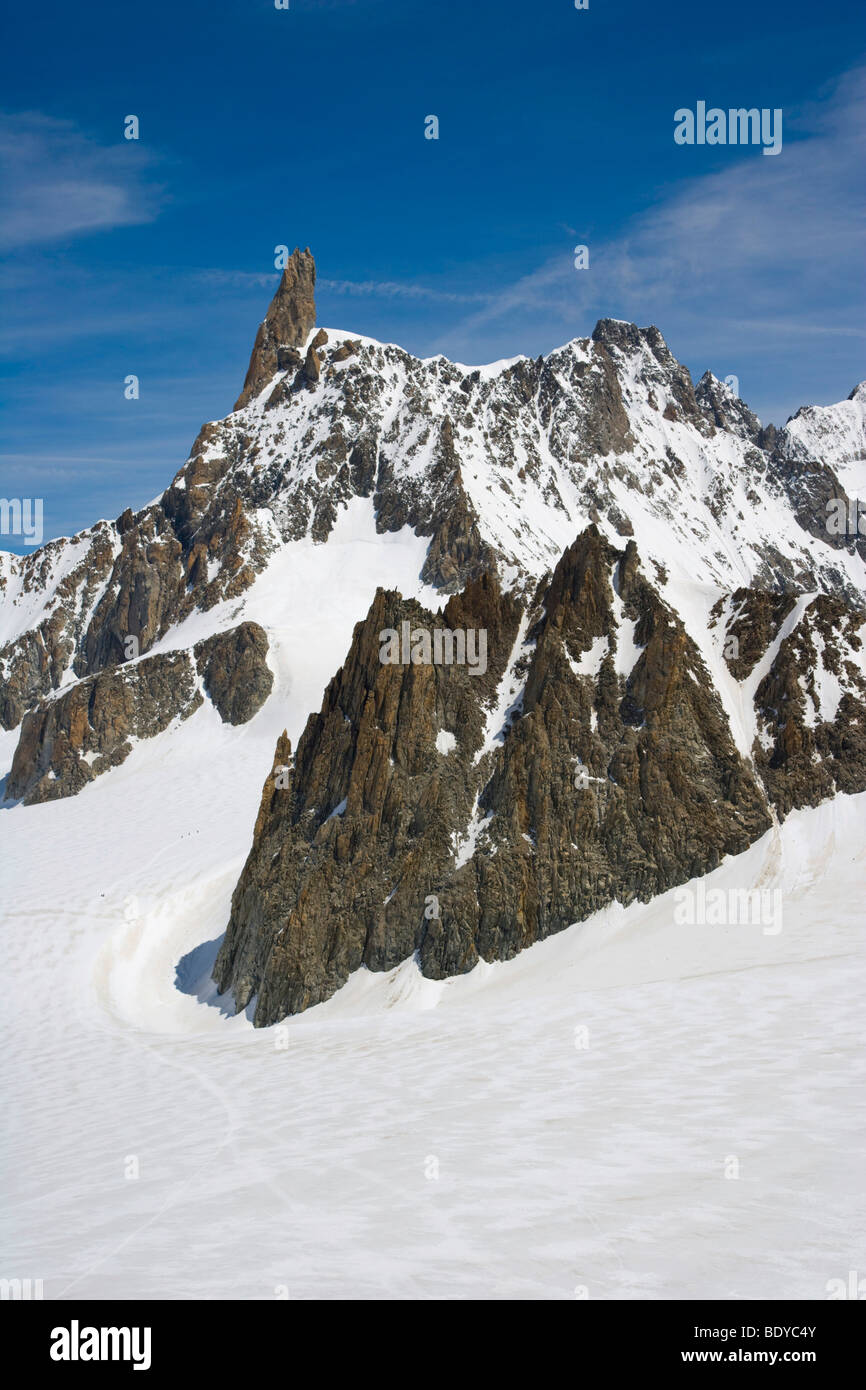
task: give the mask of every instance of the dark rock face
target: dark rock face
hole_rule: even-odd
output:
[[[853,656],[861,652],[866,612],[827,595],[819,595],[809,603],[799,622],[783,641],[769,671],[756,690],[755,705],[758,716],[758,735],[754,751],[755,762],[781,817],[795,807],[814,806],[837,792],[853,793],[866,790],[866,681]]]
[[[55,689],[70,672],[82,678],[126,662],[128,638],[134,638],[142,655],[195,609],[207,610],[222,600],[238,597],[251,583],[271,552],[250,524],[244,503],[225,476],[238,458],[239,443],[226,440],[214,425],[202,428],[189,461],[160,501],[136,515],[124,513],[115,524],[101,523],[90,532],[90,543],[81,559],[57,585],[46,615],[35,627],[0,649],[0,725],[13,729],[38,699]],[[49,584],[51,569],[67,543],[55,540],[23,560],[26,578],[25,593]]]
[[[254,846],[233,896],[232,921],[214,971],[223,989],[231,987],[239,1008],[260,991],[258,1021],[270,1021],[328,998],[361,963],[385,970],[413,953],[420,939],[425,893],[434,893],[452,858],[452,831],[470,816],[473,798],[472,755],[482,742],[485,694],[490,699],[515,641],[519,612],[515,599],[501,595],[494,580],[476,582],[436,616],[395,594],[378,590],[367,619],[356,627],[348,660],[329,685],[321,711],[309,720],[290,771],[279,776],[290,755],[285,736],[277,746],[273,771],[265,784]],[[404,620],[415,630],[483,628],[487,631],[487,670],[474,676],[467,665],[382,664],[380,634],[390,628],[400,632]],[[443,754],[435,743],[442,730],[452,734],[454,750]]]
[[[77,683],[53,699],[43,700],[24,717],[7,788],[7,795],[28,805],[73,795],[104,772],[124,761],[132,747],[131,739],[150,738],[164,731],[174,719],[186,720],[202,703],[199,676],[224,722],[244,723],[256,713],[270,692],[273,678],[266,664],[267,636],[257,624],[247,623],[199,643],[192,651],[177,651],[146,657],[126,667],[114,666]]]
[[[741,588],[729,596],[732,612],[726,627],[726,639],[723,651],[728,667],[737,680],[742,681],[750,674],[780,630],[783,622],[795,605],[796,594]],[[725,598],[719,600],[712,610],[712,617],[718,620],[725,606]]]
[[[712,611],[712,628],[725,621],[719,638],[730,673],[745,686],[743,697],[753,703],[757,733],[752,750],[753,764],[780,819],[796,807],[813,806],[836,793],[866,791],[866,678],[863,671],[864,610],[841,597],[740,589],[718,601]]]
[[[115,667],[79,683],[57,697],[43,702],[25,716],[7,787],[7,796],[29,805],[73,795],[105,771],[123,762],[133,747],[130,738],[151,737],[163,731],[175,718],[186,719],[203,701],[196,688],[195,672],[187,652],[177,652],[145,658],[127,671]]]
[[[305,343],[315,323],[315,262],[308,248],[303,252],[296,248],[283,271],[280,284],[257,334],[243,390],[235,405],[237,411],[260,392],[281,367],[278,358],[281,349],[300,347]]]
[[[760,421],[739,398],[711,373],[706,371],[695,389],[695,399],[698,407],[717,429],[737,434],[742,438],[758,442],[761,431]]]
[[[726,853],[739,853],[770,825],[762,792],[736,750],[708,673],[681,624],[641,573],[634,543],[618,554],[591,528],[566,552],[543,599],[544,615],[529,634],[536,641],[528,666],[521,715],[510,728],[477,803],[488,825],[471,860],[443,890],[441,920],[429,925],[419,952],[424,972],[438,978],[472,966],[478,958],[504,959],[612,901],[644,900],[715,866]]]
[[[241,1009],[257,993],[256,1023],[263,1026],[329,997],[359,965],[385,971],[417,951],[424,974],[437,978],[471,969],[479,959],[502,960],[612,901],[642,900],[716,866],[723,856],[744,849],[771,824],[763,794],[736,750],[719,702],[699,655],[679,622],[642,575],[634,543],[617,553],[592,527],[575,542],[539,594],[529,638],[517,643],[520,607],[488,577],[471,584],[437,617],[380,590],[318,715],[310,719],[280,790],[273,772],[266,785],[251,852],[234,895],[230,922],[214,976]],[[406,621],[413,628],[486,629],[488,665],[483,677],[460,665],[382,665],[379,634]],[[285,741],[277,748],[275,768],[290,755]]]
[[[854,548],[866,562],[866,538],[834,534],[827,529],[828,504],[833,499],[843,499],[847,511],[851,499],[835,472],[827,465],[806,455],[803,451],[791,449],[786,436],[775,438],[768,452],[768,474],[778,481],[778,485],[789,499],[795,521],[805,532],[833,549]],[[844,581],[840,573],[838,582],[839,588],[844,588]],[[851,591],[849,596],[854,597],[856,591]]]
[[[270,694],[273,684],[273,675],[267,664],[268,640],[264,631],[258,624],[247,622],[200,642],[194,649],[197,667],[206,689],[223,721],[233,725],[246,723],[256,714]]]
[[[633,323],[604,318],[598,322],[592,334],[593,343],[608,353],[612,351],[627,356],[639,351],[643,345],[648,347],[658,367],[658,380],[664,381],[673,398],[668,419],[685,418],[703,431],[704,425],[689,372],[672,354],[658,328],[653,326],[642,330]]]
[[[34,628],[0,649],[0,726],[8,730],[16,727],[34,702],[58,685],[73,656],[85,630],[85,618],[112,570],[116,548],[115,527],[100,522],[90,533],[91,543],[84,556],[56,586],[54,607]],[[23,589],[26,595],[35,593],[49,582],[53,565],[59,561],[65,541],[51,541],[21,561],[25,574]]]

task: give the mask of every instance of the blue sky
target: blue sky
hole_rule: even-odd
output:
[[[274,246],[310,245],[317,259],[319,321],[470,363],[545,351],[589,331],[602,315],[656,323],[696,379],[706,369],[738,375],[741,394],[763,419],[781,423],[801,403],[841,400],[866,373],[863,255],[866,116],[866,32],[860,0],[748,0],[714,7],[593,0],[580,12],[570,0],[293,0],[284,12],[267,0],[179,0],[128,6],[43,0],[6,18],[2,63],[0,250],[2,264],[0,495],[44,498],[46,539],[142,505],[168,485],[203,421],[227,414],[240,390],[256,328],[277,281]],[[778,157],[763,157],[759,147],[676,146],[673,111],[697,103],[783,109],[784,144]],[[573,247],[590,247],[590,269],[574,271]],[[124,377],[140,377],[140,400],[124,400]],[[140,140],[123,140],[123,121],[139,116]],[[424,119],[439,116],[440,139],[424,140]]]

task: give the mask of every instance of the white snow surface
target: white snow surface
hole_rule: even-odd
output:
[[[45,1279],[45,1297],[271,1298],[283,1284],[292,1298],[570,1298],[583,1285],[595,1299],[824,1297],[826,1283],[863,1263],[862,1061],[864,795],[800,812],[708,878],[708,886],[782,888],[785,926],[776,937],[752,927],[677,927],[672,892],[645,906],[613,907],[506,962],[443,983],[425,980],[411,959],[387,975],[361,971],[329,1002],[266,1031],[224,1013],[209,981],[210,966],[245,855],[276,726],[294,719],[266,708],[249,725],[231,729],[209,705],[163,737],[139,744],[125,764],[72,798],[4,813],[3,902],[6,1216],[2,1235],[6,1271]],[[739,1179],[724,1176],[731,1155],[739,1161]],[[124,1177],[134,1156],[141,1176]],[[0,744],[7,765],[13,738]]]

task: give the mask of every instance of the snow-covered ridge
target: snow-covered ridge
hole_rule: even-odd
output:
[[[832,468],[850,493],[862,497],[866,494],[866,380],[856,387],[847,400],[828,406],[809,406],[801,408],[787,423],[783,434],[812,458],[820,458]]]
[[[856,468],[866,395],[862,387],[846,403],[802,411],[775,448],[761,436],[760,423],[726,386],[708,373],[695,390],[687,369],[674,359],[658,330],[604,319],[591,337],[575,338],[540,359],[518,356],[479,367],[414,357],[398,346],[340,329],[326,329],[316,380],[303,380],[294,368],[276,372],[246,405],[202,429],[189,457],[161,498],[137,513],[49,543],[28,557],[3,556],[0,568],[0,669],[10,678],[25,646],[28,665],[41,664],[36,693],[67,684],[106,660],[103,629],[138,632],[128,611],[132,589],[148,588],[154,564],[175,566],[158,581],[161,607],[149,615],[143,650],[182,644],[187,624],[199,640],[242,616],[273,626],[250,590],[284,548],[325,545],[354,499],[373,503],[373,548],[407,528],[429,547],[421,581],[435,587],[460,588],[467,575],[494,565],[504,586],[530,589],[591,522],[618,548],[633,535],[646,570],[702,646],[706,613],[720,593],[749,585],[863,594],[864,563],[852,545],[830,544],[816,497],[811,514],[787,474],[785,450],[815,457],[814,467]],[[370,584],[388,583],[388,566],[371,554]],[[322,330],[310,330],[301,350],[321,341]],[[166,606],[169,591],[183,595]]]
[[[718,429],[694,406],[688,414],[681,404],[689,377],[652,330],[635,330],[627,348],[577,338],[535,362],[523,356],[474,369],[441,358],[417,359],[396,346],[327,329],[330,349],[351,340],[360,345],[357,354],[326,369],[314,391],[289,392],[290,372],[280,374],[226,424],[254,436],[257,444],[240,467],[250,480],[269,467],[276,486],[267,504],[285,525],[281,501],[311,483],[337,437],[344,449],[371,436],[378,462],[408,494],[430,497],[431,509],[441,499],[434,480],[442,428],[448,421],[462,485],[478,517],[483,538],[507,563],[536,577],[549,568],[578,531],[594,519],[612,539],[632,531],[643,554],[679,577],[734,587],[767,576],[769,548],[789,562],[793,573],[824,568],[828,584],[838,583],[839,569],[856,589],[864,585],[860,559],[820,545],[796,523],[779,473],[733,417],[731,430]],[[606,358],[613,363],[626,417],[619,439],[596,438],[595,418],[605,391]],[[346,409],[346,393],[365,395],[363,421]],[[721,382],[714,383],[732,406],[741,405]],[[282,401],[272,399],[281,382],[288,388]],[[224,442],[218,438],[209,447],[215,457]]]

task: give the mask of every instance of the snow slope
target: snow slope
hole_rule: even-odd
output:
[[[505,963],[441,983],[424,980],[411,960],[386,976],[360,972],[329,1002],[268,1031],[223,1014],[206,981],[245,851],[279,716],[277,699],[246,727],[230,728],[207,706],[178,728],[136,748],[124,765],[74,798],[3,814],[6,1125],[2,1155],[10,1196],[2,1239],[7,1275],[44,1278],[46,1297],[393,1297],[570,1299],[583,1287],[591,1298],[825,1297],[825,1283],[861,1266],[864,1206],[858,1153],[862,1151],[862,821],[866,797],[845,798],[799,814],[708,878],[708,886],[783,888],[784,927],[775,937],[756,927],[680,927],[674,921],[675,893],[623,911],[618,905]]]

